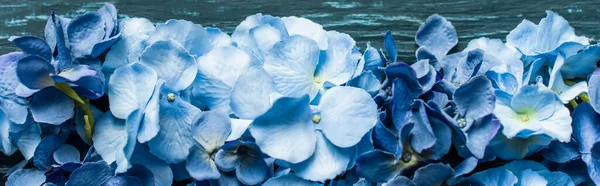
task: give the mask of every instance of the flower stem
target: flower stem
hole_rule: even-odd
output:
[[[75,101],[76,105],[81,108],[84,112],[84,117],[85,125],[84,127],[86,135],[87,140],[90,144],[92,141],[92,136],[95,122],[92,111],[90,105],[89,100],[85,99],[85,100],[80,97],[67,83],[57,83],[56,82],[55,87],[60,90],[68,96]]]

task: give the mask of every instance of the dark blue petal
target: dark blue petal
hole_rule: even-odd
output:
[[[581,52],[572,56],[566,57],[564,65],[560,68],[561,72],[564,79],[572,79],[578,77],[584,77],[589,74],[593,72],[596,68],[596,63],[600,58],[600,45],[592,45],[585,49]]]
[[[389,62],[390,63],[396,62],[398,53],[396,43],[392,35],[392,32],[388,30],[388,31],[384,37],[384,46],[386,50]]]
[[[30,109],[33,117],[36,122],[58,125],[64,122],[73,117],[74,113],[74,104],[73,100],[64,93],[53,87],[49,87],[41,90],[34,95],[32,100],[30,104]]]
[[[126,173],[120,174],[118,176],[134,177],[139,180],[141,185],[147,186],[151,186],[155,185],[154,180],[154,174],[149,170],[143,166],[139,165],[133,165]]]
[[[385,182],[399,174],[402,170],[402,166],[397,163],[394,154],[389,153],[379,150],[374,150],[361,155],[356,161],[356,170],[360,176],[364,177],[370,181],[377,182]]]
[[[35,55],[39,56],[48,61],[52,61],[52,52],[50,46],[43,40],[37,37],[33,36],[24,36],[22,37],[13,37],[9,38],[9,41],[13,43],[22,50],[26,53],[31,55]]]
[[[173,179],[177,181],[181,181],[186,180],[191,178],[191,177],[186,167],[187,162],[180,162],[182,163],[172,164],[169,165],[173,175]]]
[[[399,130],[406,124],[411,120],[413,113],[411,112],[412,106],[413,101],[415,98],[411,93],[409,88],[406,83],[403,79],[397,78],[399,79],[394,80],[392,86],[392,100],[391,105],[392,119],[396,128]]]
[[[460,115],[466,119],[466,124],[465,129],[469,129],[471,125],[474,121],[492,113],[495,107],[496,98],[494,93],[494,89],[492,86],[491,81],[484,76],[478,76],[473,78],[464,84],[459,87],[454,93],[453,97],[454,101],[460,112]]]
[[[54,67],[46,60],[38,56],[33,55],[29,55],[18,60],[16,71],[18,76],[21,83],[31,89],[40,89],[54,85],[54,80],[50,76],[50,74],[55,73]]]
[[[51,135],[46,137],[40,142],[35,151],[34,154],[33,162],[35,166],[42,170],[46,170],[50,169],[53,162],[53,154],[56,150],[62,146],[65,140],[57,135]]]
[[[579,152],[587,154],[591,153],[593,147],[596,142],[600,141],[600,115],[594,111],[590,104],[586,103],[582,103],[576,107],[572,114],[573,122],[572,124],[573,128],[573,136],[579,145]]]
[[[70,176],[69,180],[66,184],[66,186],[94,185],[100,185],[114,175],[114,173],[110,166],[106,162],[102,161],[86,163],[79,168],[74,171]]]
[[[413,118],[414,126],[410,133],[410,144],[412,148],[415,152],[420,153],[424,151],[422,150],[428,149],[434,146],[437,140],[437,139],[429,119],[423,102],[419,101],[414,103],[412,112],[413,114]]]
[[[371,96],[375,96],[379,91],[381,87],[381,83],[373,73],[373,72],[369,71],[365,71],[358,76],[351,79],[346,83],[346,86],[350,86],[365,89]]]
[[[557,141],[553,141],[547,148],[541,150],[540,153],[545,158],[551,161],[561,163],[565,163],[572,160],[576,159],[580,157],[580,155],[577,143],[573,141],[566,143],[561,142]]]
[[[456,85],[461,85],[468,81],[472,77],[479,74],[480,69],[483,63],[483,56],[484,52],[479,49],[475,49],[468,52],[465,58],[462,59],[459,63],[454,74],[450,73],[445,74],[448,76],[449,75],[452,81]]]
[[[422,151],[420,155],[425,159],[436,160],[440,159],[447,154],[451,146],[452,142],[452,132],[450,128],[449,128],[447,124],[437,119],[431,118],[430,121],[432,129],[436,139],[435,144],[431,147]],[[419,134],[414,133],[415,135]]]
[[[245,184],[250,185],[255,185],[261,183],[268,178],[268,167],[266,163],[262,158],[258,157],[245,157],[240,163],[236,170],[236,174],[239,181]]]
[[[391,86],[393,82],[396,78],[400,78],[404,80],[409,89],[413,96],[418,97],[422,92],[422,88],[417,79],[415,71],[408,65],[406,63],[400,62],[395,62],[397,63],[392,63],[386,67],[385,71],[386,75],[387,79],[388,78],[384,84],[384,88]]]
[[[552,172],[545,170],[543,171],[538,171],[537,173],[544,177],[548,183],[547,185],[550,186],[576,186],[570,176],[565,173],[557,171],[556,172]]]
[[[390,153],[396,154],[398,149],[398,143],[397,136],[392,132],[384,126],[384,124],[380,122],[378,122],[374,128],[372,133],[373,147],[383,150]]]
[[[53,13],[48,22],[52,21],[54,23],[47,25],[52,25],[53,29],[49,30],[46,30],[46,36],[48,43],[55,43],[57,56],[55,58],[58,60],[56,66],[58,69],[58,71],[62,71],[64,69],[73,67],[72,60],[73,56],[69,46],[66,46],[70,43],[67,40],[68,37],[66,33],[67,28],[71,20],[59,17],[58,17]],[[54,49],[54,44],[50,44],[51,48]],[[52,39],[48,39],[50,35]]]
[[[414,176],[413,181],[416,185],[423,186],[430,186],[443,185],[446,180],[452,177],[454,171],[449,165],[440,163],[430,164],[420,168],[416,171]]]
[[[293,174],[290,174],[292,173],[281,176],[272,178],[266,181],[263,185],[264,186],[276,186],[285,185],[304,186],[316,186],[321,185],[323,184],[319,184],[302,179]]]
[[[470,152],[476,157],[480,159],[483,159],[485,155],[486,149],[489,144],[494,138],[500,129],[501,125],[499,121],[493,115],[489,115],[476,121],[471,125],[469,129],[464,132],[467,133],[467,138],[466,145]]]

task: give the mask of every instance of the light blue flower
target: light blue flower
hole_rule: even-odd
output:
[[[249,185],[255,185],[264,181],[268,178],[269,168],[264,159],[267,156],[264,156],[256,144],[252,142],[247,142],[233,141],[223,146],[215,155],[215,161],[216,165],[220,170],[229,172],[230,171],[235,171],[238,180],[243,183]]]
[[[192,178],[196,180],[218,179],[221,175],[215,163],[216,160],[224,160],[218,155],[219,148],[224,145],[226,140],[232,131],[230,121],[228,116],[218,111],[206,111],[208,112],[203,112],[194,117],[192,130],[193,140],[195,140],[194,146],[192,147],[188,157],[186,163],[186,168]],[[265,180],[260,178],[255,177],[255,169],[249,168],[251,169],[240,169],[238,177],[242,177],[241,181],[246,181],[249,183],[255,183],[259,181],[253,179]],[[261,159],[254,159],[258,160],[250,163],[260,163]],[[224,168],[221,163],[220,165]]]
[[[286,26],[281,18],[268,15],[263,15],[259,13],[248,17],[237,26],[231,37],[232,41],[237,44],[237,46],[255,58],[258,59],[260,64],[265,60],[265,57],[270,48],[276,43],[289,36]],[[291,19],[290,23],[292,23],[295,19]],[[305,23],[302,20],[298,23]]]
[[[285,96],[298,97],[307,94],[310,96],[311,100],[315,98],[321,88],[345,83],[352,78],[356,70],[360,55],[355,47],[355,42],[349,35],[331,31],[327,33],[329,45],[326,51],[320,51],[317,43],[313,40],[300,35],[291,36],[279,42],[272,47],[265,58],[264,67],[267,72],[271,75],[277,91]]]
[[[416,54],[417,60],[428,59],[430,63],[438,70],[448,64],[456,63],[450,61],[448,62],[444,59],[447,54],[458,42],[458,37],[455,29],[453,25],[443,17],[437,14],[434,14],[427,19],[419,28],[415,36],[415,41],[420,47],[417,49]]]
[[[526,20],[524,20],[506,36],[507,45],[514,47],[519,50],[523,55],[535,57],[541,55],[552,54],[556,55],[556,53],[564,48],[568,48],[574,45],[589,45],[589,39],[585,37],[576,36],[574,30],[564,18],[551,11],[546,11],[546,17],[540,20],[539,25]]]
[[[301,177],[309,180],[320,181],[331,179],[347,169],[348,164],[355,152],[353,146],[357,144],[368,131],[375,125],[377,118],[377,109],[369,94],[363,90],[351,87],[334,87],[325,92],[318,107],[311,108],[308,95],[297,98],[285,97],[278,99],[268,111],[254,120],[249,129],[257,144],[264,153],[274,158],[280,159],[290,163],[291,168]],[[329,166],[318,162],[333,160]]]

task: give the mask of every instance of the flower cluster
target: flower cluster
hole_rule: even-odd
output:
[[[252,15],[243,20],[231,34],[183,20],[170,20],[157,25],[144,18],[118,18],[116,8],[109,3],[98,9],[69,19],[52,13],[45,28],[45,39],[32,36],[12,37],[8,39],[22,50],[0,56],[0,152],[9,156],[19,151],[25,159],[9,170],[6,186],[42,185],[170,185],[174,183],[194,185],[499,185],[565,185],[600,184],[600,107],[600,70],[596,70],[600,55],[600,46],[588,38],[576,35],[565,19],[550,10],[538,24],[525,20],[506,36],[506,40],[483,38],[473,40],[461,51],[455,49],[459,39],[454,26],[441,15],[431,15],[417,30],[415,60],[408,63],[398,61],[396,43],[390,30],[384,35],[383,50],[368,45],[361,50],[348,34],[324,30],[322,26],[305,18]]]

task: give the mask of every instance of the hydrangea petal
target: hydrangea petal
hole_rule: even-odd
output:
[[[423,102],[420,101],[413,104],[413,122],[415,123],[410,133],[410,144],[414,151],[418,153],[424,152],[422,150],[428,149],[434,146],[437,140],[437,139],[429,119]]]
[[[327,81],[336,85],[340,85],[347,82],[352,77],[356,70],[359,61],[361,57],[360,53],[355,45],[357,43],[349,35],[333,31],[327,32],[329,47],[323,52],[321,52],[320,59],[314,76],[322,81]]]
[[[249,185],[255,185],[261,183],[268,178],[268,167],[265,161],[261,158],[249,157],[245,157],[241,162],[236,170],[236,174],[239,181],[244,184]]]
[[[311,99],[315,97],[320,87],[317,87],[313,76],[319,59],[319,50],[316,42],[308,38],[301,36],[291,36],[274,45],[265,58],[264,67],[267,72],[271,75],[277,91],[286,96],[299,97],[308,93]]]
[[[72,145],[66,144],[61,145],[55,152],[54,150],[53,157],[54,159],[57,163],[62,164],[69,162],[80,162],[80,154],[78,150],[74,147]]]
[[[242,119],[254,119],[267,111],[271,107],[270,94],[274,91],[273,82],[267,71],[259,67],[251,67],[243,74],[239,78],[231,92],[231,101],[230,105],[235,115]]]
[[[415,39],[416,43],[420,46],[424,46],[434,53],[439,58],[442,56],[446,55],[446,53],[458,43],[458,38],[454,26],[448,21],[443,17],[437,14],[434,14],[427,19],[425,23],[420,26],[416,34]]]
[[[472,123],[474,121],[492,113],[494,109],[496,97],[495,98],[494,89],[490,81],[484,76],[478,76],[473,78],[464,84],[457,88],[453,95],[454,101],[460,111],[461,116],[465,117],[467,124],[466,128],[468,129]]]
[[[299,35],[304,36],[310,38],[314,40],[318,43],[320,50],[326,50],[328,47],[328,40],[326,31],[324,30],[322,26],[308,19],[294,16],[286,17],[281,18],[290,36],[295,35]]]
[[[245,52],[233,46],[226,46],[211,51],[197,60],[198,66],[198,76],[194,82],[194,89],[192,94],[205,104],[212,110],[217,110],[227,114],[231,114],[230,101],[230,93],[239,77],[247,71],[247,69],[254,65],[253,58]]]
[[[338,147],[325,138],[327,137],[320,132],[317,136],[317,143],[315,153],[311,157],[304,161],[297,164],[292,164],[291,167],[298,176],[305,179],[313,181],[323,181],[334,178],[346,170],[350,161],[352,156],[354,156],[355,150],[353,147],[345,148]]]
[[[89,12],[82,15],[77,16],[71,20],[67,27],[67,32],[68,40],[70,47],[74,57],[80,57],[92,54],[93,46],[103,40],[105,33],[105,27],[104,22],[100,13],[96,12]]]
[[[160,24],[156,27],[155,31],[150,34],[147,43],[152,44],[158,41],[163,41],[170,40],[180,44],[183,48],[191,54],[197,56],[195,57],[201,56],[211,50],[207,32],[201,25],[195,24],[189,21],[181,20],[176,20],[172,19],[163,24]]]
[[[399,174],[402,170],[402,167],[396,164],[396,158],[393,154],[378,150],[374,150],[366,153],[360,156],[356,161],[356,169],[360,176],[365,178],[371,181],[378,182],[385,182]]]
[[[300,186],[313,186],[322,185],[297,177],[296,175],[289,173],[291,174],[281,175],[283,176],[274,177],[266,181],[263,185],[264,186],[276,186],[281,185]]]
[[[365,90],[372,96],[374,96],[378,93],[381,88],[381,83],[373,73],[372,71],[365,71],[359,75],[349,80],[346,84],[346,86],[350,86],[364,89]]]
[[[572,56],[567,57],[564,62],[566,63],[561,67],[560,71],[564,79],[572,79],[578,77],[584,77],[589,74],[593,72],[596,68],[596,62],[600,60],[600,45],[592,45],[585,49],[579,53]]]
[[[218,28],[206,27],[208,28],[205,28],[209,38],[211,46],[213,46],[210,48],[216,48],[228,46],[233,45],[233,41],[232,41],[230,36],[226,33],[225,33]]]
[[[169,101],[166,93],[161,93],[160,102],[159,120],[160,130],[158,134],[153,139],[148,142],[148,145],[151,153],[171,164],[184,161],[188,156],[189,150],[196,142],[193,141],[191,127],[194,117],[201,112],[199,109],[184,101],[179,96],[175,96],[174,101]]]
[[[392,119],[394,124],[397,129],[401,129],[405,124],[409,123],[412,117],[412,111],[411,113],[412,105],[414,101],[414,97],[406,83],[403,79],[397,79],[393,81],[392,88],[392,98],[391,105]]]
[[[167,185],[172,184],[173,178],[173,173],[171,169],[168,164],[164,161],[151,154],[146,146],[142,145],[138,143],[138,144],[135,148],[134,153],[136,158],[131,158],[131,163],[135,165],[142,165],[147,169],[152,172],[153,175],[160,175],[158,176],[153,176],[153,182],[157,185]]]
[[[197,148],[193,148],[191,151],[186,163],[186,168],[190,175],[192,177],[196,180],[216,179],[221,176],[217,167],[212,159],[211,159],[209,154],[205,151],[201,149]]]
[[[471,156],[467,158],[458,165],[455,168],[455,172],[453,176],[454,177],[458,177],[469,173],[475,169],[479,161],[478,159],[472,156]]]
[[[343,86],[340,86],[329,89],[322,97],[319,105],[321,113],[320,112],[321,119],[319,123],[325,136],[336,146],[345,148],[353,146],[360,141],[362,137],[373,127],[374,127],[377,121],[377,106],[368,93],[361,89]]]
[[[134,185],[132,186],[138,185],[142,186],[142,181],[139,179],[135,177],[131,176],[121,177],[123,176],[112,176],[104,182],[103,182],[101,186],[123,186]]]
[[[264,153],[272,157],[292,163],[299,163],[309,158],[315,151],[315,146],[317,142],[317,137],[315,131],[315,127],[311,120],[312,116],[309,104],[309,97],[306,95],[299,98],[291,98],[283,97],[274,102],[273,106],[264,114],[255,119],[250,126],[249,131],[256,140],[257,144]]]
[[[128,135],[126,129],[125,120],[119,119],[109,113],[108,113],[97,119],[93,136],[92,136],[94,148],[104,161],[110,164],[116,161],[117,152],[122,151],[126,144]]]
[[[396,44],[396,42],[393,37],[392,34],[392,32],[388,30],[384,37],[384,47],[386,50],[386,52],[390,62],[396,62],[397,60],[398,52]]]
[[[470,152],[476,157],[480,159],[483,159],[485,155],[486,149],[489,144],[500,129],[501,125],[498,119],[495,118],[491,115],[489,115],[477,121],[470,126],[468,130],[466,130],[467,136],[467,140],[466,145]]]
[[[230,135],[227,139],[226,141],[232,141],[241,138],[243,134],[247,131],[248,128],[253,121],[252,120],[236,119],[231,119],[231,123],[232,131]]]
[[[25,54],[21,52],[12,52],[0,56],[0,72],[2,75],[0,78],[0,97],[2,97],[0,104],[0,107],[10,121],[20,124],[24,123],[27,117],[28,113],[28,108],[25,98],[19,97],[17,90],[19,85],[23,86],[19,81],[17,76],[16,71],[17,64],[19,59],[25,56]]]
[[[478,173],[476,173],[469,177],[461,181],[459,184],[463,184],[467,185],[472,184],[490,185],[505,186],[511,186],[515,185],[518,181],[517,177],[512,173],[505,168],[500,167],[496,168],[492,168]]]
[[[30,104],[30,109],[33,117],[35,121],[42,123],[46,123],[51,124],[58,125],[73,117],[74,113],[74,103],[72,99],[62,92],[55,88],[51,87],[40,90],[35,94],[34,94],[32,102]]]
[[[66,186],[89,185],[99,185],[110,178],[110,177],[114,175],[113,171],[107,163],[103,161],[99,161],[97,162],[92,162],[83,164],[80,168],[77,169],[70,175],[69,180],[66,184]]]
[[[254,47],[256,47],[255,40],[260,40],[263,38],[260,35],[251,35],[250,32],[252,29],[263,25],[267,28],[271,28],[275,29],[279,33],[275,34],[281,38],[288,36],[288,32],[286,28],[285,24],[279,17],[275,17],[268,15],[263,15],[259,13],[254,15],[249,16],[237,26],[231,36],[233,42],[234,42],[246,51],[253,53],[257,58],[262,59],[262,54],[257,54]],[[264,37],[273,37],[273,35],[268,35]],[[255,36],[260,36],[258,38]]]
[[[579,148],[580,153],[590,153],[595,143],[600,140],[600,125],[598,125],[600,122],[600,117],[593,109],[590,104],[586,103],[582,103],[576,107],[572,114],[573,122],[572,124],[573,128],[573,135],[574,139],[578,142]]]
[[[34,169],[22,169],[17,171],[10,175],[6,181],[6,186],[18,186],[35,185],[39,185],[43,184],[46,180],[46,176],[44,175],[44,171],[42,171]]]
[[[192,136],[206,151],[210,153],[214,152],[225,143],[226,138],[230,135],[231,131],[231,125],[229,117],[226,115],[217,111],[205,111],[207,112],[202,112],[196,115],[192,123]]]
[[[25,53],[39,56],[48,61],[52,60],[52,53],[51,49],[45,41],[39,38],[34,36],[31,36],[15,37],[14,36],[9,38],[9,41],[13,43],[18,47],[22,49]]]
[[[51,73],[54,73],[54,68],[49,62],[42,58],[38,56],[33,55],[29,55],[18,60],[16,69],[17,75],[21,83],[22,83],[26,86],[31,89],[40,89],[54,85],[54,80],[50,76]]]
[[[144,51],[140,57],[140,63],[147,65],[155,70],[160,78],[166,80],[165,86],[176,91],[182,90],[191,85],[196,76],[197,66],[196,62],[193,56],[189,53],[179,44],[172,41],[157,41],[144,50]]]
[[[454,171],[449,165],[440,163],[433,163],[422,167],[415,171],[415,176],[414,174],[413,182],[417,185],[443,185],[445,181],[451,177],[454,173]]]

